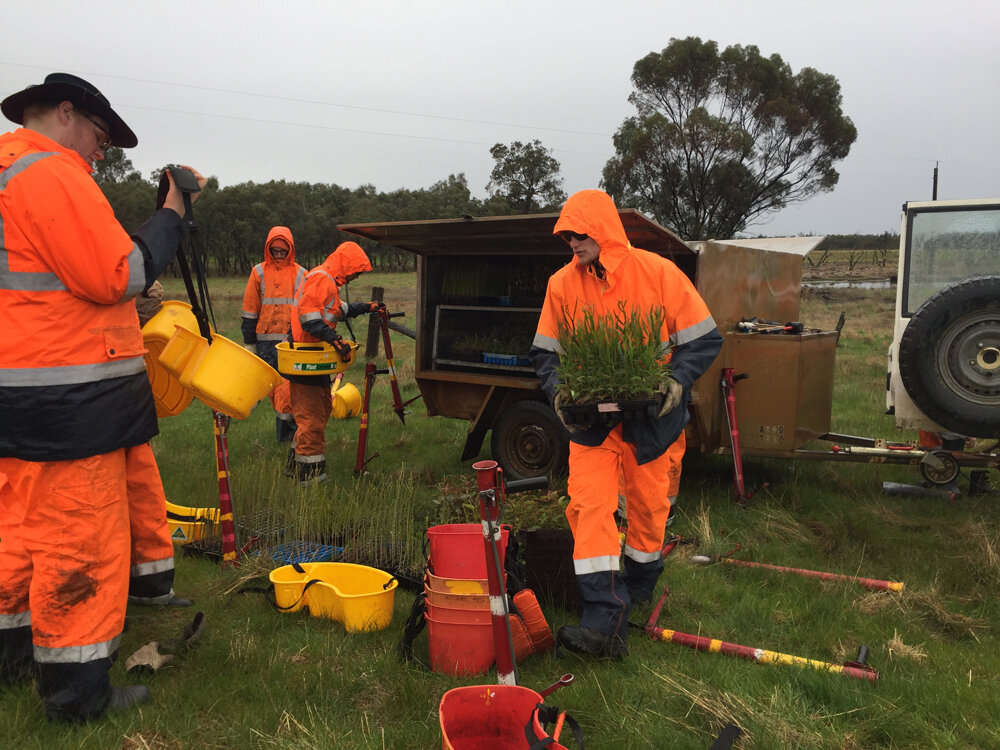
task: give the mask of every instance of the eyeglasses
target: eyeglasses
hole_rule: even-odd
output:
[[[574,239],[581,242],[589,239],[589,235],[583,234],[567,231],[562,231],[558,233],[561,239],[568,243],[569,243],[571,239]]]
[[[97,129],[98,148],[102,151],[106,151],[112,144],[112,138],[105,126],[103,126],[88,113],[79,109],[74,110],[91,122],[93,126]]]

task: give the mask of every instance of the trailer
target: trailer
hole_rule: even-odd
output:
[[[568,435],[542,392],[528,357],[549,276],[572,259],[563,241],[551,233],[559,214],[546,214],[350,224],[337,227],[350,234],[417,254],[417,294],[415,378],[430,416],[442,415],[470,422],[461,460],[478,457],[488,432],[492,454],[512,478],[559,474],[568,460]],[[630,244],[672,260],[691,280],[708,306],[725,339],[718,358],[692,389],[687,449],[711,453],[733,453],[731,420],[739,424],[739,454],[773,457],[940,465],[939,453],[880,440],[830,434],[836,347],[840,332],[797,327],[764,336],[765,327],[746,326],[746,319],[780,323],[799,320],[803,257],[824,238],[814,237],[688,242],[632,208],[619,211]],[[955,465],[995,467],[999,457],[949,450]],[[726,412],[725,371],[741,376],[734,415]],[[817,439],[836,443],[828,449],[810,450],[805,447]]]

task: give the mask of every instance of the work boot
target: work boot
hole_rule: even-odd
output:
[[[300,487],[306,487],[310,485],[326,482],[328,479],[325,469],[325,460],[314,463],[298,463],[298,478]]]
[[[192,606],[193,600],[189,598],[179,597],[173,594],[170,599],[164,603],[166,606],[177,607],[187,607]]]
[[[296,476],[296,467],[295,452],[294,448],[289,448],[286,459],[286,463],[283,472],[285,477],[292,478]]]
[[[608,635],[597,630],[585,627],[562,626],[558,629],[556,638],[560,645],[573,652],[598,657],[605,657],[615,659],[621,659],[628,654],[628,649],[624,640],[617,636]]]
[[[278,443],[290,442],[293,440],[297,427],[293,419],[286,419],[276,415],[275,421],[276,433],[276,438]]]
[[[150,696],[149,689],[144,685],[133,685],[129,686],[112,686],[110,698],[107,708],[111,710],[119,710],[128,709],[144,703],[148,701]]]

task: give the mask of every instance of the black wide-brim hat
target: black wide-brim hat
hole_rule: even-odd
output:
[[[0,105],[0,109],[5,117],[18,124],[23,124],[24,108],[33,103],[43,101],[59,102],[68,101],[108,123],[112,144],[122,148],[131,148],[137,145],[137,137],[120,116],[112,109],[108,100],[97,88],[82,78],[66,73],[52,73],[46,76],[44,83],[30,86],[5,98]]]

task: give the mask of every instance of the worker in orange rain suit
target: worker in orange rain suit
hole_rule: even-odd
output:
[[[350,347],[335,330],[339,320],[378,310],[383,306],[377,302],[346,303],[341,301],[339,289],[373,267],[358,243],[348,241],[340,244],[323,263],[310,271],[302,284],[291,321],[292,337],[295,343],[313,343],[324,341],[333,345],[345,361],[350,355]],[[329,375],[294,376],[284,375],[290,382],[292,412],[298,428],[293,441],[297,475],[300,485],[326,481],[325,464],[325,428],[332,411],[331,380]]]
[[[245,346],[277,370],[276,345],[287,337],[294,302],[307,271],[295,261],[295,249],[291,230],[283,226],[275,226],[270,230],[265,243],[264,260],[252,269],[243,298],[242,319],[242,333]],[[276,412],[276,435],[278,442],[292,441],[296,426],[290,410],[280,408],[287,400],[287,382],[283,383],[271,391],[270,398]],[[282,387],[286,393],[277,393]]]
[[[567,649],[594,655],[620,657],[627,653],[627,615],[633,599],[649,598],[663,566],[661,551],[669,509],[670,447],[681,434],[688,419],[687,406],[690,387],[715,359],[723,340],[705,304],[687,277],[669,260],[630,245],[612,198],[600,190],[586,190],[569,197],[553,230],[570,244],[576,260],[551,275],[530,356],[540,380],[561,419],[556,368],[559,362],[558,326],[565,313],[578,321],[589,306],[599,316],[618,309],[619,302],[639,312],[661,307],[666,317],[659,337],[664,350],[672,346],[670,377],[661,385],[662,401],[658,416],[651,420],[628,416],[614,426],[571,430],[567,517],[574,536],[574,566],[582,607],[580,627],[560,627],[556,637]],[[623,472],[628,506],[628,528],[625,549],[624,575],[619,569],[619,539],[613,515],[617,508],[619,471]]]
[[[87,720],[110,708],[128,708],[149,698],[146,686],[110,687],[109,675],[124,624],[129,572],[129,524],[126,483],[126,450],[147,443],[157,432],[155,408],[143,360],[144,347],[132,298],[152,283],[173,258],[184,231],[183,196],[172,181],[163,207],[130,238],[90,173],[111,143],[127,149],[136,145],[136,136],[93,85],[72,75],[56,73],[0,102],[3,115],[24,127],[0,136],[0,318],[5,324],[0,343],[0,473],[6,475],[10,490],[0,493],[0,682],[15,681],[33,673],[48,719]]]
[[[128,597],[129,603],[147,605],[191,606],[192,601],[175,595],[173,587],[175,569],[172,542],[166,511],[166,498],[157,464],[150,443],[126,448],[126,466],[131,548]],[[155,282],[134,299],[140,327],[144,326],[162,307],[163,288],[159,281]]]

